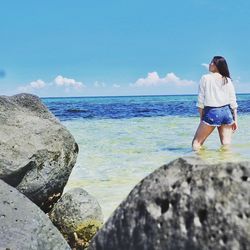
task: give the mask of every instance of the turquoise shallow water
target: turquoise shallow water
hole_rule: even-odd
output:
[[[140,180],[157,168],[166,163],[180,156],[187,156],[196,154],[191,149],[191,142],[199,122],[198,117],[162,116],[164,117],[142,117],[126,119],[81,119],[65,121],[63,123],[75,137],[80,149],[76,165],[73,170],[67,185],[65,191],[73,187],[81,187],[97,198],[102,208],[106,220],[114,210]],[[233,136],[233,143],[231,151],[224,151],[220,149],[220,144],[217,130],[215,130],[205,143],[205,150],[200,151],[199,156],[209,162],[234,161],[250,160],[250,131],[248,127],[250,123],[250,115],[239,115],[239,129]]]

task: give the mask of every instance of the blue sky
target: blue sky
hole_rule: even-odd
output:
[[[227,59],[237,93],[250,93],[250,62],[249,58],[250,34],[250,2],[246,1],[180,0],[173,1],[161,0],[123,0],[90,1],[80,0],[68,1],[64,0],[42,1],[17,1],[1,1],[0,30],[0,95],[10,95],[22,92],[28,92],[43,96],[88,96],[111,95],[188,94],[196,93],[199,80],[202,74],[207,73],[206,65],[214,55],[223,55]]]

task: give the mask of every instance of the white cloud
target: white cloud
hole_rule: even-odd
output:
[[[25,92],[32,92],[33,90],[40,89],[44,88],[46,85],[46,84],[43,80],[37,79],[39,80],[33,81],[27,85],[23,86],[21,86],[17,89],[20,91]]]
[[[207,69],[209,69],[209,64],[205,63],[200,64]]]
[[[94,83],[94,87],[98,87],[96,88],[100,87],[104,87],[102,88],[106,87],[106,84],[104,82],[100,82],[96,81]]]
[[[83,88],[86,86],[81,82],[77,82],[76,80],[64,77],[60,75],[58,75],[53,81],[49,83],[45,83],[43,80],[39,79],[35,81],[30,82],[28,85],[18,87],[18,91],[25,92],[32,92],[35,90],[41,89],[45,87],[51,88],[54,85],[65,87],[65,91],[68,92],[73,88],[78,90]]]
[[[45,87],[46,85],[47,84],[43,81],[39,79],[36,81],[32,81],[30,84],[31,87],[35,89],[40,89]]]
[[[113,87],[116,88],[120,88],[121,86],[117,84],[113,84]]]
[[[156,86],[168,84],[174,84],[178,86],[186,86],[193,85],[195,82],[191,80],[189,80],[181,79],[172,72],[167,74],[165,77],[161,78],[159,76],[157,72],[149,72],[146,78],[141,78],[136,81],[132,86],[144,87],[144,86],[148,87],[149,86]]]
[[[86,86],[81,82],[77,82],[76,80],[64,77],[60,75],[59,75],[54,79],[54,83],[58,86],[62,86],[67,87],[67,88],[72,87],[76,89],[80,89]]]

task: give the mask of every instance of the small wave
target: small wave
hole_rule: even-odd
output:
[[[79,113],[88,112],[88,110],[82,109],[68,109],[65,111],[72,113]]]
[[[164,148],[163,148],[160,150],[165,151],[180,152],[187,153],[192,152],[192,151],[191,147],[187,148],[183,147],[166,147]]]
[[[152,112],[153,110],[152,109],[144,108],[145,109],[139,109],[135,111],[142,113],[147,112]]]

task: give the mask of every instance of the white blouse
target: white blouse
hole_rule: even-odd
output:
[[[236,109],[238,106],[236,100],[236,98],[234,86],[230,78],[227,78],[228,82],[224,84],[224,80],[221,74],[217,73],[211,73],[213,72],[210,73],[202,76],[200,82],[199,86],[197,107],[204,108],[204,106],[218,107],[222,106],[227,105],[229,104],[232,109]]]

